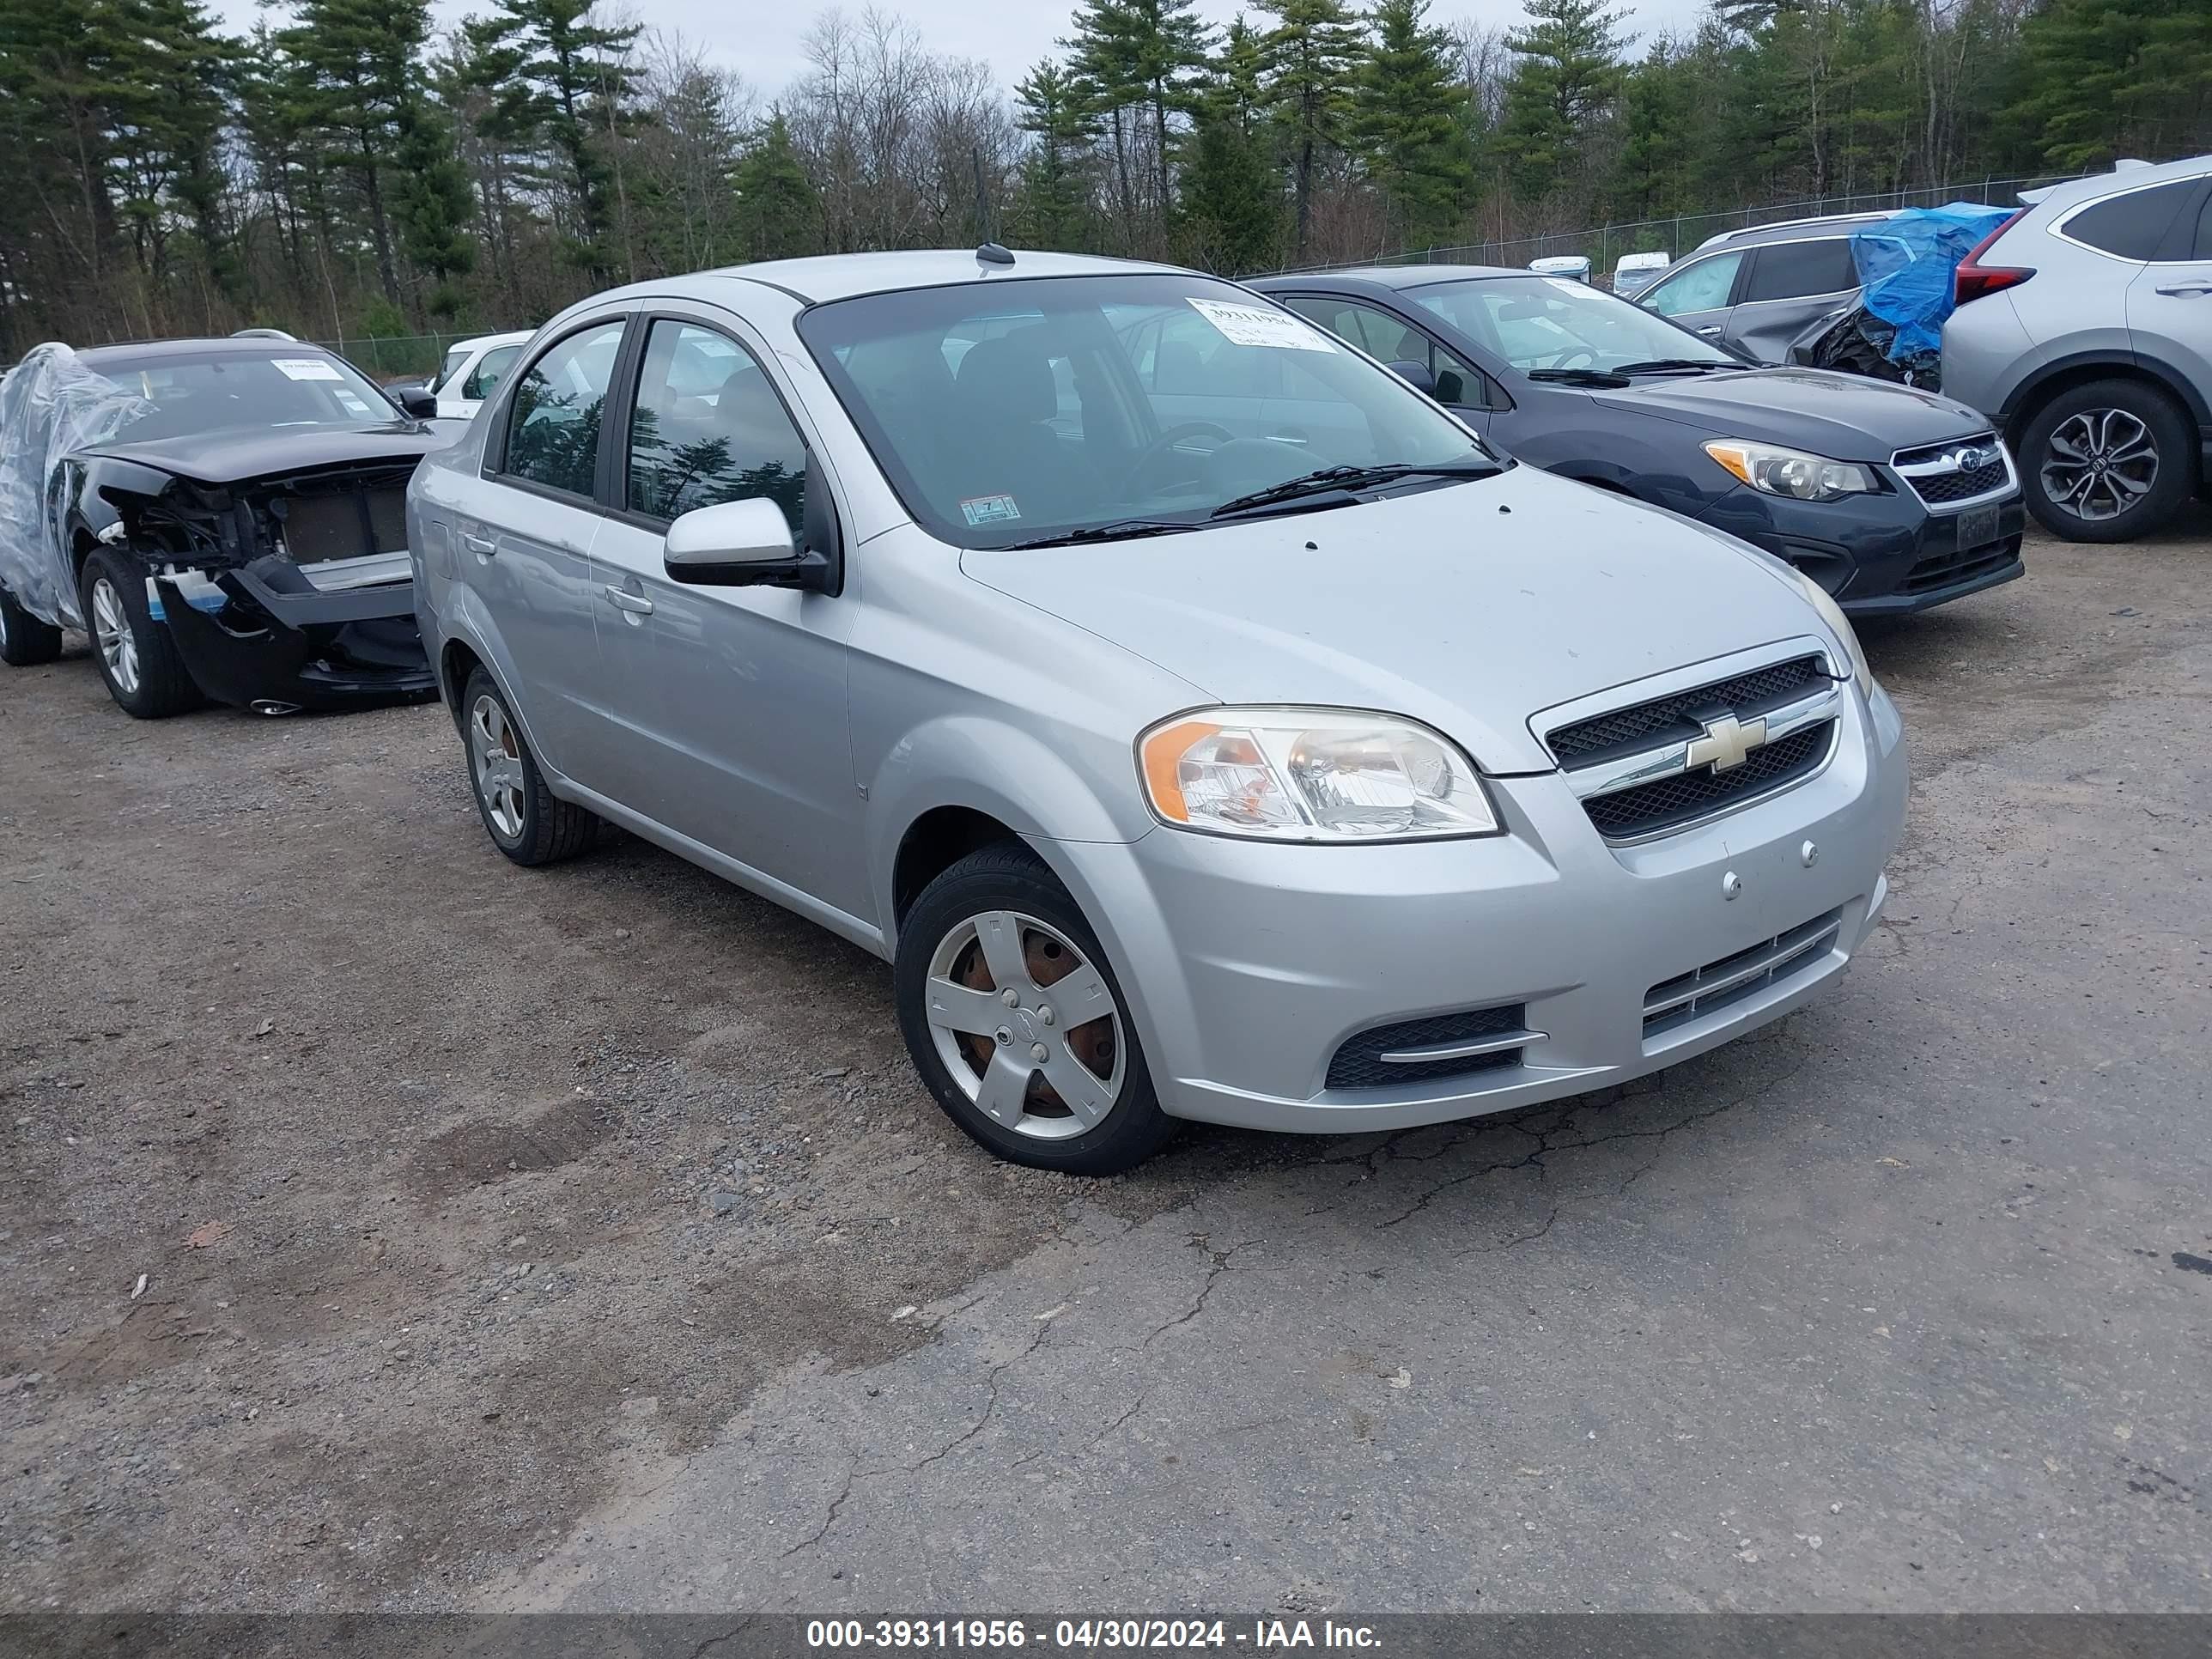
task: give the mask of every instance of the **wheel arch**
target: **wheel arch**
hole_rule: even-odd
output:
[[[2057,360],[2038,369],[2014,394],[2004,419],[2003,435],[2016,449],[2029,422],[2047,403],[2071,390],[2105,379],[2137,381],[2172,398],[2201,426],[2212,425],[2212,406],[2187,378],[2166,368],[2164,365],[2136,357],[2098,354],[2084,354]]]

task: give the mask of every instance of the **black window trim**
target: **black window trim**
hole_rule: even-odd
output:
[[[2198,258],[2166,258],[2172,243],[2174,229],[2191,211],[2203,212],[2203,191],[2212,180],[2212,170],[2203,173],[2133,183],[2075,204],[2048,225],[2046,233],[2072,247],[2124,265],[2139,267],[2202,264]],[[2169,186],[2197,185],[2197,193],[2186,198],[2161,235],[2152,258],[2138,259],[2103,248],[2069,234],[2068,226],[2089,210],[2126,197]]]
[[[495,389],[496,407],[480,466],[480,475],[488,481],[590,513],[605,514],[612,406],[627,362],[636,349],[638,313],[625,307],[584,318],[549,342]],[[607,405],[603,408],[595,458],[592,494],[587,495],[551,486],[505,471],[512,403],[518,386],[554,350],[578,336],[614,323],[622,324],[623,331],[611,372]]]

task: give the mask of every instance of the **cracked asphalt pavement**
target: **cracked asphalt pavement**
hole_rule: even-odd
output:
[[[2212,813],[2212,514],[2148,544],[2102,550],[2035,541],[2024,580],[1866,638],[1912,732],[1916,795],[1887,920],[1835,993],[1764,1032],[1615,1095],[1395,1135],[1310,1140],[1201,1129],[1131,1176],[1089,1183],[994,1165],[943,1121],[906,1068],[879,963],[634,841],[547,873],[507,868],[474,822],[450,725],[436,708],[275,723],[222,713],[139,726],[111,708],[83,658],[0,678],[0,1607],[1041,1611],[2202,1609],[2212,1605],[2211,1146],[2212,899],[2203,837]]]

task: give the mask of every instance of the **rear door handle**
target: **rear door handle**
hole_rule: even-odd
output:
[[[2175,283],[2156,287],[2155,293],[2168,296],[2202,295],[2212,293],[2212,276],[2185,279]]]
[[[482,556],[489,557],[495,554],[497,548],[496,538],[481,536],[465,531],[461,534],[461,541],[467,550]]]
[[[651,615],[654,610],[651,599],[641,594],[635,593],[612,584],[605,586],[604,591],[611,602],[618,609],[637,615]]]

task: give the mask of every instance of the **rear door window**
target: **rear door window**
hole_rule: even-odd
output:
[[[2160,243],[2185,205],[2192,198],[2199,181],[2191,179],[2152,186],[2097,202],[2072,214],[2060,227],[2066,237],[2116,257],[2134,261],[2147,261],[2155,257]]]
[[[1656,285],[1638,301],[1661,314],[1669,317],[1725,308],[1746,253],[1742,251],[1729,251],[1695,262]]]
[[[1835,237],[1763,246],[1756,249],[1744,296],[1746,302],[1795,299],[1845,292],[1858,285],[1848,237]]]

